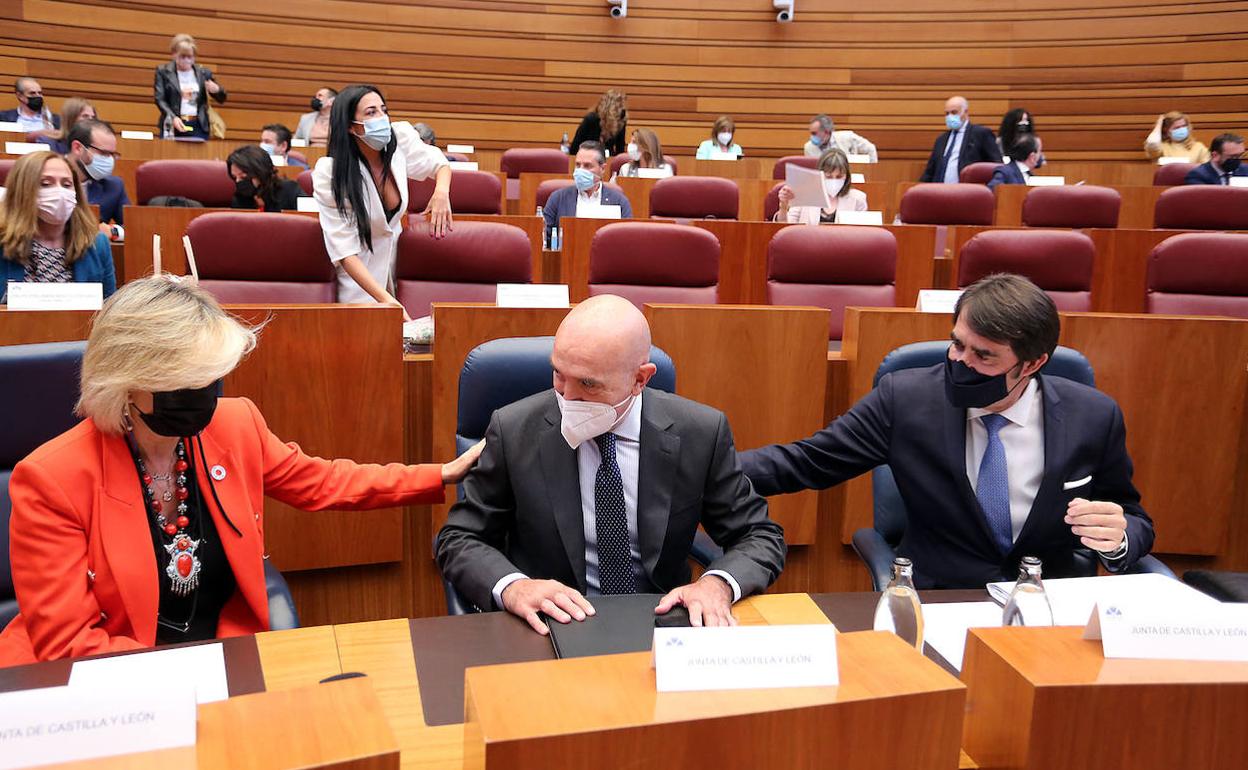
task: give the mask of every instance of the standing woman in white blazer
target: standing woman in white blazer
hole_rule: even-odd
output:
[[[436,179],[435,189],[424,214],[428,218],[430,237],[441,238],[451,229],[452,214],[449,202],[451,170],[443,152],[422,142],[409,122],[391,123],[381,91],[370,85],[352,85],[343,90],[333,102],[327,156],[318,161],[313,172],[313,187],[327,251],[337,270],[339,303],[375,302],[401,306],[393,292],[393,274],[402,216],[409,200],[406,180]]]

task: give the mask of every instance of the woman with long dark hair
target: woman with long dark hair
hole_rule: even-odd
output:
[[[1005,113],[999,127],[997,142],[1000,150],[1006,157],[1021,136],[1035,133],[1035,128],[1033,118],[1030,112],[1024,108],[1015,108]]]
[[[423,214],[428,218],[430,237],[440,238],[451,228],[452,216],[449,200],[451,170],[442,151],[423,143],[409,122],[391,123],[383,96],[374,85],[351,85],[336,97],[331,112],[327,156],[318,161],[313,173],[314,194],[328,252],[338,271],[339,303],[375,301],[402,307],[392,292],[392,276],[402,216],[409,200],[406,179],[420,180],[435,177],[437,185]]]
[[[295,180],[283,179],[277,174],[269,154],[257,145],[245,145],[234,150],[228,157],[227,170],[235,186],[235,194],[230,207],[237,209],[258,209],[268,212],[277,212],[296,209],[301,190]]]

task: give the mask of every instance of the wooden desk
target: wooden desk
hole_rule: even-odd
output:
[[[151,140],[128,139],[122,138],[119,131],[117,137],[117,150],[125,159],[137,161],[173,159],[189,160],[200,159],[226,160],[231,152],[241,146],[258,144],[258,138],[249,141],[237,140],[213,140],[205,142],[187,142],[157,139]],[[298,147],[293,149],[304,154],[311,165],[315,165],[316,160],[325,155],[326,148]],[[0,141],[25,141],[26,133],[0,132]]]

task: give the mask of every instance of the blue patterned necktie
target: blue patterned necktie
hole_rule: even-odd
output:
[[[616,456],[616,436],[612,432],[594,438],[602,457],[595,479],[595,501],[599,586],[602,594],[607,595],[637,593],[631,566],[628,528],[622,479]]]
[[[1008,553],[1013,544],[1009,497],[1008,471],[1004,446],[999,435],[1001,428],[1008,422],[1007,418],[999,414],[989,414],[979,418],[987,431],[988,441],[979,470],[975,496],[979,501],[994,539],[1003,554]]]

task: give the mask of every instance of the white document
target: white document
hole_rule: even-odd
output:
[[[1244,176],[1234,177],[1234,176],[1229,179],[1229,186],[1231,187],[1248,188],[1248,177]]]
[[[416,344],[432,344],[434,336],[434,326],[432,316],[424,316],[403,323],[402,327],[404,340]]]
[[[154,140],[154,133],[150,131],[122,130],[121,133],[121,138],[125,139],[144,140]]]
[[[1177,163],[1189,163],[1192,161],[1188,158],[1180,157],[1159,157],[1157,160],[1157,165],[1162,166]]]
[[[12,155],[21,155],[43,151],[51,151],[51,147],[46,144],[35,142],[27,142],[5,141],[5,153]]]
[[[836,224],[853,225],[860,225],[883,226],[882,211],[842,211],[838,210],[836,216]]]
[[[847,159],[850,164],[868,164],[872,163],[870,155],[864,154],[847,154]]]
[[[68,685],[71,689],[94,693],[114,693],[137,687],[161,688],[174,679],[185,683],[193,689],[199,704],[227,699],[229,695],[222,644],[208,644],[80,661],[73,664]]]
[[[1026,178],[1026,182],[1027,186],[1035,186],[1039,187],[1046,186],[1065,186],[1065,176],[1041,176],[1033,175]]]
[[[270,159],[272,163],[275,168],[280,167],[284,167],[288,165],[288,161],[285,157],[278,155],[271,155]]]
[[[655,628],[653,652],[656,671],[656,687],[659,692],[831,686],[839,684],[835,627],[830,624],[814,625],[713,627],[709,628]]]
[[[449,167],[453,170],[458,170],[475,171],[479,170],[479,163],[471,161],[459,161],[449,160],[448,163]]]
[[[1084,633],[1084,639],[1101,639],[1105,658],[1119,658],[1221,661],[1248,661],[1248,604],[1216,603],[1212,606],[1184,604],[1154,603],[1140,596],[1124,600],[1104,599],[1096,604]]]
[[[21,133],[25,133],[21,127],[21,124],[17,122],[0,122],[0,132]]]
[[[1219,606],[1221,602],[1181,582],[1159,574],[1147,573],[1143,574],[1118,575],[1042,580],[1053,610],[1054,624],[1060,626],[1084,626],[1098,601],[1112,599],[1125,602],[1140,600],[1160,606]],[[990,596],[1003,606],[1007,601],[1014,586],[1014,582],[999,582],[987,585]]]
[[[20,282],[8,282],[7,287],[7,302],[9,311],[56,310],[82,310],[95,311],[101,308],[103,300],[102,283],[72,282],[66,283]]]
[[[919,293],[916,308],[919,312],[931,313],[952,314],[957,301],[963,290],[921,289]],[[1011,590],[1014,584],[1010,583]]]
[[[851,182],[854,184],[865,184],[866,182],[865,175],[861,173],[856,172],[852,172],[850,176]]]
[[[576,218],[605,219],[620,219],[622,215],[621,205],[597,204],[582,203],[577,207],[576,214]]]
[[[307,140],[295,138],[292,138],[290,142],[290,147],[307,147],[308,145]]]
[[[738,159],[737,153],[716,149],[712,149],[710,155],[710,160],[730,160],[734,161]]]
[[[823,184],[824,174],[819,170],[806,168],[790,162],[785,168],[786,184],[793,192],[795,197],[790,201],[789,206],[816,207],[822,209],[828,209],[832,207]]]
[[[130,682],[117,689],[85,692],[69,687],[55,687],[0,694],[0,770],[97,758],[196,745],[196,705],[192,688],[179,685],[176,677],[169,677],[160,688],[137,688]]]
[[[670,169],[666,168],[636,168],[637,178],[650,179],[661,179],[670,177],[672,175]]]
[[[308,196],[301,196],[296,199],[296,211],[301,212],[319,212],[315,198]]]
[[[475,150],[474,145],[456,144],[448,144],[445,151],[468,155],[473,154]]]
[[[497,285],[496,298],[496,305],[500,307],[523,308],[566,308],[570,306],[568,285],[559,284],[508,284],[502,283]]]
[[[992,602],[969,602],[962,603],[921,604],[924,622],[923,630],[924,640],[957,670],[961,671],[968,629],[975,628],[1001,627],[1003,615],[1002,607]]]

